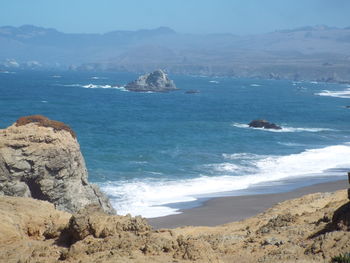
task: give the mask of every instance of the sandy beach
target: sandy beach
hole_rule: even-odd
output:
[[[226,197],[214,198],[204,202],[202,206],[190,209],[182,210],[180,214],[148,219],[148,221],[155,229],[164,228],[173,228],[185,226],[214,226],[242,220],[256,215],[257,214],[262,212],[278,203],[283,201],[300,197],[307,194],[321,192],[332,192],[343,189],[348,188],[348,180],[339,180],[331,182],[317,184],[301,188],[288,192],[273,194],[266,194]]]

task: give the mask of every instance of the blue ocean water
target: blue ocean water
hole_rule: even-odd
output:
[[[270,187],[273,191],[286,190],[292,181],[300,185],[317,181],[339,179],[350,166],[350,109],[345,107],[350,104],[350,87],[346,85],[309,82],[301,82],[196,76],[171,76],[180,90],[169,93],[131,93],[119,87],[136,78],[137,74],[128,73],[20,72],[5,74],[0,72],[0,129],[9,126],[21,116],[36,114],[41,114],[66,123],[75,130],[89,171],[89,180],[100,185],[110,197],[118,213],[152,217],[178,213],[177,208],[172,204],[194,201],[198,198],[239,193],[245,190],[250,193],[262,186]],[[247,123],[260,117],[283,126],[281,131],[272,131],[248,128]],[[185,94],[186,90],[200,90],[199,94]]]

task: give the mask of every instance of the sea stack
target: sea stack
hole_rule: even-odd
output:
[[[127,84],[125,87],[126,90],[137,92],[165,92],[177,90],[177,89],[173,81],[169,79],[167,75],[164,71],[159,69],[151,73],[146,74],[141,76],[136,80]]]
[[[54,121],[40,115],[21,117],[16,123],[9,127],[0,131],[0,195],[27,197],[48,201],[54,204],[56,208],[62,210],[72,213],[76,212],[88,205],[97,205],[101,207],[103,211],[109,214],[114,214],[115,212],[108,199],[99,189],[96,185],[88,183],[88,175],[84,159],[80,151],[80,147],[73,130],[62,122]]]
[[[252,120],[248,125],[253,128],[259,128],[270,129],[281,130],[282,128],[274,123],[269,122],[266,120]]]

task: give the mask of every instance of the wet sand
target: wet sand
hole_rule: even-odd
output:
[[[174,228],[184,226],[213,226],[241,220],[255,215],[262,212],[280,202],[290,199],[300,197],[307,194],[319,192],[332,192],[337,190],[346,189],[349,185],[347,180],[340,180],[338,181],[323,183],[297,189],[293,191],[281,193],[239,196],[213,198],[205,202],[202,206],[190,209],[182,210],[181,214],[165,216],[165,217],[152,218],[148,219],[149,223],[156,229],[163,228]]]

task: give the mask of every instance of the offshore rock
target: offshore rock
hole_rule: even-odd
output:
[[[53,121],[45,117],[38,115],[19,118],[16,123],[6,129],[0,130],[0,195],[27,197],[48,201],[54,204],[58,209],[73,213],[88,205],[94,204],[100,206],[104,212],[111,214],[116,213],[105,195],[101,192],[97,186],[89,183],[87,179],[88,175],[84,160],[74,133],[68,126],[61,122]]]
[[[130,91],[139,92],[165,92],[172,91],[177,89],[173,81],[169,79],[167,75],[164,71],[160,70],[159,70],[154,71],[154,72],[140,76],[138,79],[126,85],[125,88],[126,89]]]
[[[248,125],[250,126],[248,127],[256,128],[273,129],[279,130],[282,129],[281,127],[273,123],[271,123],[265,120],[255,120],[251,121]]]

